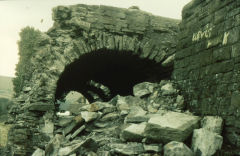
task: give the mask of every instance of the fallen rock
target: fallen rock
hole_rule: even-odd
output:
[[[177,90],[174,88],[172,83],[168,83],[166,84],[161,87],[162,95],[171,95],[177,93]]]
[[[177,141],[181,142],[186,140],[195,128],[198,128],[198,123],[200,119],[199,117],[185,114],[184,113],[172,112],[171,113],[170,111],[165,113],[157,115],[157,114],[150,118],[145,129],[145,133],[146,137],[153,140],[157,142],[161,142],[166,143],[170,141]]]
[[[144,122],[148,120],[148,118],[146,118],[146,113],[148,113],[141,108],[142,107],[136,106],[132,106],[129,113],[125,118],[125,121],[123,122],[130,123],[139,123]]]
[[[215,116],[205,116],[202,120],[201,124],[202,128],[204,128],[212,132],[214,132],[218,134],[221,134],[222,130],[222,126],[223,120],[221,117]]]
[[[120,143],[118,144],[114,143],[116,144],[111,144],[110,146],[113,150],[116,153],[126,155],[135,155],[143,153],[144,151],[143,145],[140,143],[136,143],[120,144]]]
[[[164,156],[194,156],[194,155],[190,148],[187,147],[184,143],[175,141],[171,141],[171,142],[165,145],[164,148]]]
[[[33,156],[45,156],[45,151],[39,148],[38,147],[32,155]]]
[[[219,149],[220,151],[223,141],[223,140],[222,136],[221,136],[216,133],[210,131],[204,128],[200,128],[202,129],[195,129],[193,133],[192,144],[192,148],[195,155],[207,156],[211,156],[215,154]]]
[[[92,112],[85,111],[81,112],[81,114],[82,118],[86,121],[84,122],[89,122],[94,120],[99,117],[99,114],[95,112]]]
[[[146,123],[143,123],[139,124],[132,124],[123,130],[121,134],[121,138],[127,141],[135,141],[140,142],[144,137],[144,131],[146,127]]]
[[[75,114],[79,114],[80,111],[79,108],[87,104],[89,104],[88,100],[80,93],[75,91],[71,91],[66,95],[65,100],[65,102],[63,103],[61,103],[60,108],[62,110],[67,110]]]
[[[152,93],[153,93],[154,89],[156,86],[156,84],[154,83],[147,82],[143,82],[141,83],[140,83],[134,86],[133,88],[133,92],[134,96],[140,97],[148,95]]]
[[[111,104],[116,105],[116,106],[119,111],[125,111],[129,112],[130,111],[132,106],[139,106],[145,110],[146,110],[146,101],[143,100],[138,97],[129,96],[123,97],[118,95],[112,99],[110,103],[113,103]]]
[[[145,152],[152,152],[150,153],[154,152],[158,153],[162,151],[162,144],[153,144],[147,145],[145,144],[143,145]]]
[[[109,113],[103,116],[99,121],[101,122],[105,122],[112,121],[118,118],[119,118],[119,114],[116,112],[112,112],[114,113]]]
[[[96,112],[102,110],[106,108],[111,108],[114,106],[110,104],[105,102],[98,102],[98,101],[91,104],[87,105],[86,105],[80,108],[81,111],[83,111]]]

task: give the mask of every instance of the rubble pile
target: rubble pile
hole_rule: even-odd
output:
[[[118,95],[109,101],[105,102],[97,101],[89,104],[87,100],[80,100],[77,98],[68,99],[74,94],[81,99],[84,98],[75,92],[71,92],[67,95],[68,109],[71,110],[71,115],[62,114],[60,113],[54,122],[54,135],[50,141],[45,145],[45,149],[38,147],[33,154],[33,156],[50,156],[54,155],[59,156],[68,156],[66,155],[76,156],[80,155],[87,156],[107,156],[128,155],[151,156],[158,156],[162,155],[169,156],[177,155],[192,156],[195,154],[205,155],[209,156],[214,154],[221,148],[222,144],[221,129],[222,131],[222,119],[218,117],[214,117],[206,116],[201,122],[201,118],[193,115],[184,109],[184,98],[180,95],[178,90],[174,88],[174,84],[169,81],[162,80],[159,84],[146,82],[135,85],[133,89],[133,96],[122,96]],[[192,139],[192,145],[188,142]]]

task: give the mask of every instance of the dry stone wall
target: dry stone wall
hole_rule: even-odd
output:
[[[190,110],[200,115],[219,115],[224,117],[225,121],[225,126],[224,133],[226,137],[225,141],[240,148],[240,84],[240,0],[229,0],[225,1],[219,0],[193,0],[192,2],[185,6],[182,12],[182,21],[180,25],[180,32],[178,37],[179,41],[176,54],[173,77],[176,80],[184,95]]]

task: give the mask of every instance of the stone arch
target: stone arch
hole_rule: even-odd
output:
[[[95,38],[92,37],[90,43],[88,43],[81,37],[74,39],[67,45],[63,51],[63,55],[58,54],[55,56],[59,58],[55,60],[50,68],[54,69],[58,68],[57,74],[55,75],[54,82],[51,81],[51,84],[54,84],[53,88],[55,91],[51,93],[55,93],[57,89],[59,77],[63,74],[66,68],[78,60],[87,55],[88,55],[92,56],[87,59],[89,60],[98,53],[105,51],[112,53],[112,58],[114,54],[117,57],[122,56],[118,54],[123,52],[133,58],[141,60],[145,60],[146,65],[153,67],[154,63],[156,68],[157,66],[160,71],[161,64],[166,57],[166,52],[159,53],[159,48],[156,44],[154,40],[146,38],[140,41],[135,35],[134,37],[126,35],[115,35],[110,33],[102,32],[96,32],[95,30],[96,35],[94,35]],[[171,70],[171,66],[170,68],[162,68],[162,72],[162,74],[168,70]],[[55,94],[52,94],[51,99],[56,99]],[[91,53],[95,53],[93,56]],[[108,53],[108,57],[110,57]],[[157,72],[160,74],[161,72]],[[98,58],[101,59],[103,58]]]

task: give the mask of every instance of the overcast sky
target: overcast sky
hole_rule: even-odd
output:
[[[56,6],[61,5],[69,5],[83,3],[81,4],[100,5],[107,5],[119,7],[123,8],[127,8],[134,5],[139,6],[140,9],[151,13],[155,15],[163,16],[172,18],[181,19],[181,11],[184,5],[185,5],[192,0],[0,0],[0,75],[10,76],[14,76],[15,72],[15,67],[18,61],[18,53],[17,40],[19,40],[19,33],[22,28],[26,26],[32,26],[42,31],[46,31],[52,26],[53,22],[51,18],[51,9]],[[43,22],[40,20],[43,19]]]

